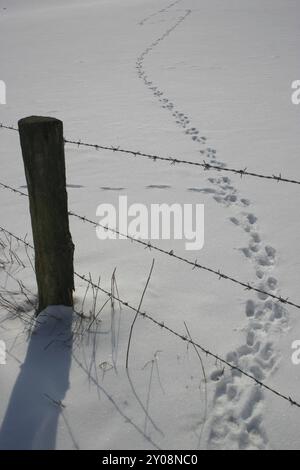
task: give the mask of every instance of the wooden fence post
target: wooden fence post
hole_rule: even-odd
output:
[[[73,263],[74,247],[69,228],[64,146],[63,123],[55,118],[32,116],[19,121],[19,132],[29,196],[31,219],[35,252],[35,265],[39,299],[38,314],[49,305],[58,305],[73,306],[74,276],[74,268]]]

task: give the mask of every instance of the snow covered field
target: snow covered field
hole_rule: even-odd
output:
[[[291,103],[291,83],[299,78],[300,5],[298,0],[43,0],[0,0],[0,77],[7,85],[7,105],[0,105],[0,122],[16,125],[19,119],[34,114],[61,118],[66,138],[199,162],[205,160],[211,163],[300,179],[300,107]],[[28,336],[28,323],[35,312],[28,301],[36,291],[34,273],[23,245],[12,244],[2,233],[0,249],[0,337],[7,345],[7,365],[0,365],[0,448],[53,449],[299,449],[300,409],[201,352],[205,375],[195,348],[140,316],[134,327],[131,347],[129,377],[125,367],[128,338],[135,312],[108,302],[90,329],[71,341],[71,330],[85,331],[76,314],[70,325],[70,312],[60,307],[43,313],[35,334]],[[67,180],[70,210],[95,220],[99,203],[118,203],[119,195],[127,195],[130,203],[201,203],[205,205],[205,247],[199,252],[186,252],[184,241],[157,241],[157,246],[212,268],[278,296],[300,303],[299,186],[213,171],[206,172],[197,167],[154,162],[117,153],[66,145]],[[75,270],[89,277],[109,291],[115,267],[119,296],[137,308],[154,258],[156,263],[141,309],[179,333],[186,336],[185,322],[193,340],[287,397],[300,402],[300,366],[292,365],[292,342],[300,339],[300,310],[248,290],[152,250],[146,250],[127,240],[98,241],[94,227],[70,217],[71,230],[75,248]],[[0,130],[1,182],[27,192],[17,132]],[[0,226],[32,242],[27,199],[2,189]],[[75,310],[93,310],[94,295],[83,280],[76,279]],[[3,297],[26,310],[14,316],[5,307]],[[96,306],[99,310],[107,298],[99,293]],[[20,289],[19,279],[28,290]],[[19,256],[11,258],[12,248]]]

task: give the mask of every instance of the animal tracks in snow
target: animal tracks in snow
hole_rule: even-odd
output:
[[[236,370],[225,370],[219,366],[209,376],[215,389],[210,416],[205,426],[206,446],[212,449],[268,449],[269,446],[263,423],[263,413],[264,393],[256,384],[252,385]],[[227,354],[227,361],[249,373],[258,380],[265,380],[277,367],[279,357],[274,345],[275,336],[285,331],[288,326],[287,313],[283,306],[265,294],[258,293],[255,298],[248,298],[244,303],[245,335],[245,343]],[[206,187],[190,187],[188,191],[203,193],[212,197],[215,201],[234,213],[228,219],[236,228],[244,231],[248,239],[248,245],[240,248],[241,253],[252,266],[259,289],[279,295],[278,280],[273,276],[277,260],[276,250],[264,241],[259,231],[258,219],[253,210],[253,206],[250,200],[241,195],[229,177],[208,178]],[[216,149],[207,146],[207,139],[199,129],[192,123],[192,119],[175,105],[175,101],[168,98],[163,90],[151,80],[145,66],[147,56],[185,22],[193,12],[188,9],[165,33],[151,44],[136,60],[136,69],[138,76],[162,108],[168,112],[184,136],[192,140],[198,148],[200,158],[225,168],[227,164],[218,158]]]
[[[263,426],[263,401],[264,395],[257,385],[250,385],[237,373],[232,374],[227,372],[218,376],[216,370],[211,376],[211,380],[217,382],[217,388],[214,398],[214,410],[210,424],[209,447],[215,449],[222,448],[226,438],[226,448],[241,449],[269,449],[268,442]],[[229,353],[226,358],[228,361],[246,371],[260,381],[265,380],[276,368],[279,358],[271,339],[274,335],[284,331],[288,327],[287,312],[283,307],[266,295],[258,293],[255,299],[247,299],[245,306],[245,314],[247,321],[245,329],[246,337],[246,344]],[[230,219],[234,225],[241,228],[249,237],[249,245],[241,250],[244,255],[253,265],[260,289],[278,294],[278,281],[272,274],[276,261],[276,250],[271,246],[265,245],[258,231],[256,216],[252,213],[242,213],[238,216]],[[230,424],[232,420],[240,424],[233,429]],[[232,398],[232,387],[234,387],[235,394]],[[221,405],[222,413],[218,410]],[[243,419],[237,420],[238,416]]]
[[[161,14],[166,13],[169,9],[173,8],[176,4],[180,3],[183,0],[176,0],[174,1],[158,11],[151,14],[146,17],[138,23],[141,27],[142,26],[151,19]]]

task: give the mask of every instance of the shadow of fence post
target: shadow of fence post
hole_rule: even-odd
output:
[[[58,422],[60,414],[64,412],[63,400],[69,387],[69,376],[72,354],[72,308],[55,306],[48,308],[39,315],[37,324],[31,335],[25,359],[13,389],[0,431],[0,450],[7,450],[14,449],[18,450],[55,449]]]

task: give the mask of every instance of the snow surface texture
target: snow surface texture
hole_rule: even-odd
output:
[[[299,149],[299,109],[290,103],[290,83],[299,76],[299,5],[293,1],[179,0],[171,2],[151,1],[92,1],[64,0],[59,2],[33,1],[13,1],[8,6],[1,0],[1,50],[4,77],[8,88],[8,105],[0,108],[2,122],[11,123],[28,114],[51,114],[64,120],[66,137],[135,149],[238,168],[248,167],[270,174],[298,175],[299,165],[296,156]],[[245,378],[203,357],[206,381],[196,351],[139,318],[134,330],[129,375],[124,367],[132,313],[108,303],[90,329],[77,322],[70,326],[67,312],[56,307],[45,312],[31,337],[26,338],[35,290],[34,273],[22,245],[12,247],[4,237],[1,258],[1,290],[20,307],[13,319],[2,304],[0,337],[8,344],[7,366],[0,366],[2,394],[0,448],[99,448],[104,449],[155,448],[252,449],[298,448],[299,412]],[[118,194],[127,194],[131,202],[202,202],[206,208],[206,246],[196,257],[208,266],[217,267],[265,290],[297,300],[300,250],[297,243],[297,217],[299,189],[274,183],[201,172],[194,169],[170,166],[67,147],[67,167],[70,209],[95,219],[96,206],[101,202],[117,202]],[[291,364],[291,343],[300,336],[297,312],[261,295],[252,295],[204,273],[192,271],[159,254],[143,306],[157,318],[185,334],[184,320],[188,325],[192,338],[247,372],[299,401],[297,367]],[[153,254],[122,241],[98,242],[92,228],[71,220],[76,250],[76,270],[83,274],[89,273],[109,290],[115,266],[120,296],[137,306],[146,281]],[[2,181],[18,187],[25,185],[17,136],[1,131]],[[3,225],[21,237],[30,230],[27,201],[2,191]],[[85,313],[102,308],[105,299],[96,299],[83,282],[77,285],[75,309]],[[182,241],[160,244],[186,256]],[[22,280],[27,290],[21,289],[16,279]]]

